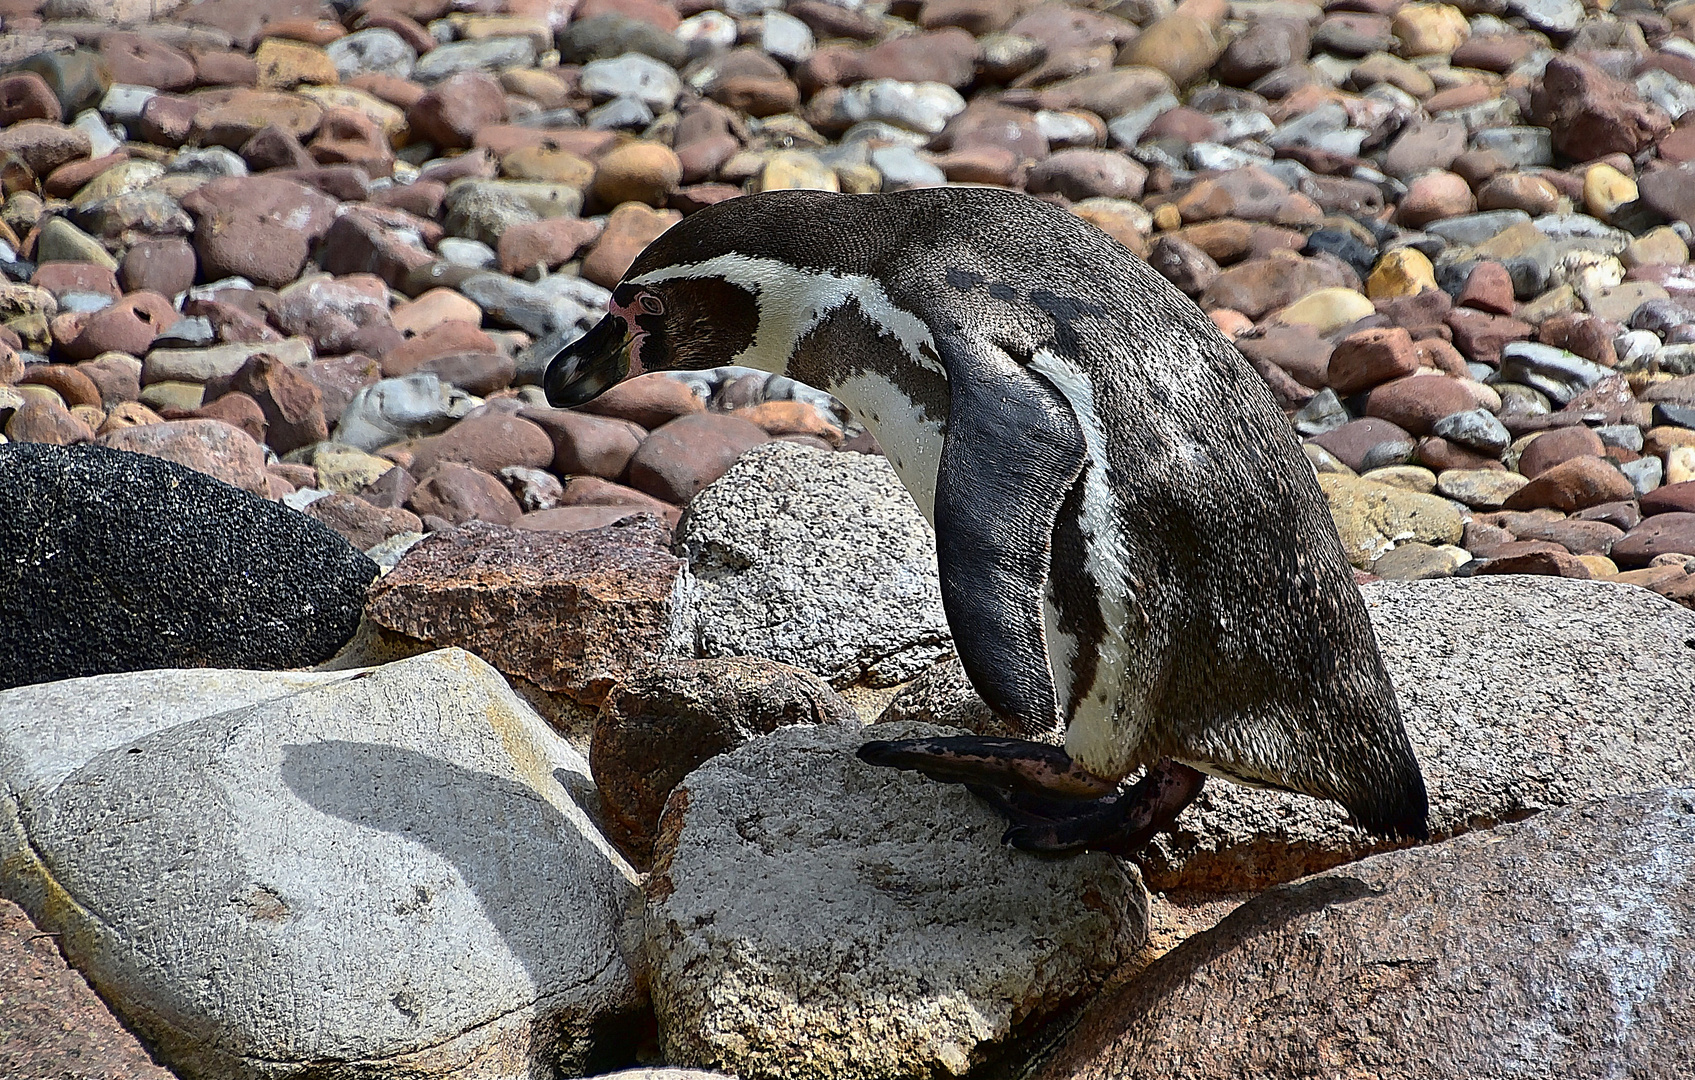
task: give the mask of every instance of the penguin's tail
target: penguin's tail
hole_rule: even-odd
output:
[[[1430,839],[1428,797],[1421,773],[1415,761],[1410,769],[1401,771],[1398,783],[1363,802],[1343,801],[1355,823],[1366,832],[1392,839],[1404,839],[1422,842]]]

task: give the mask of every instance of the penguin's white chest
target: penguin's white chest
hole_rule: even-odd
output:
[[[935,418],[885,376],[875,371],[858,372],[836,385],[825,388],[850,408],[872,434],[921,512],[933,527],[936,489],[942,450],[946,434],[945,422]]]

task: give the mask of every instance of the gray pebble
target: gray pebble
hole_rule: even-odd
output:
[[[441,45],[423,55],[414,67],[413,78],[424,83],[437,82],[464,71],[497,71],[507,68],[534,66],[537,58],[535,43],[528,37],[506,36],[474,40],[456,41]]]
[[[417,53],[397,32],[386,28],[376,27],[354,32],[327,44],[324,49],[334,63],[341,78],[345,81],[364,74],[386,74],[401,78],[411,78],[417,63]]]
[[[641,53],[631,52],[610,60],[596,60],[584,66],[581,75],[581,89],[598,103],[628,96],[638,99],[655,112],[667,111],[673,107],[682,89],[681,79],[673,69],[660,61]]]
[[[1448,415],[1438,420],[1433,427],[1433,433],[1440,437],[1497,457],[1508,448],[1512,441],[1511,435],[1496,417],[1486,410],[1480,408]]]

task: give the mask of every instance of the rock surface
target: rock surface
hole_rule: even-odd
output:
[[[1689,1067],[1695,970],[1682,929],[1695,912],[1695,881],[1690,872],[1695,834],[1695,788],[1660,788],[1548,813],[1428,848],[1389,853],[1269,891],[1164,957],[1125,990],[1096,1001],[1037,1076],[1044,1080],[1168,1077],[1178,1072],[1204,1080],[1254,1076],[1389,1076],[1440,1080],[1535,1074],[1593,1080],[1620,1075],[1621,1064],[1643,1076],[1676,1076]]]
[[[996,1055],[1014,1031],[1088,992],[1146,937],[1146,898],[1132,867],[1104,855],[1045,861],[999,845],[1000,820],[961,789],[862,764],[852,754],[864,738],[946,733],[923,725],[895,725],[866,732],[844,727],[787,727],[711,761],[688,777],[668,802],[647,894],[645,933],[662,1048],[669,1060],[756,1078],[804,1075],[847,1077],[955,1075]]]
[[[358,1061],[365,1076],[411,1076],[467,1069],[518,1074],[621,1060],[609,1031],[638,1002],[634,982],[618,951],[617,925],[635,877],[568,795],[563,782],[583,783],[587,765],[481,661],[450,649],[361,672],[274,675],[239,671],[168,671],[110,675],[0,693],[1,887],[47,929],[108,1002],[182,1075],[243,1078],[319,1076],[323,1061]]]
[[[367,615],[376,624],[421,641],[470,649],[507,673],[596,707],[621,676],[655,660],[692,654],[695,606],[684,564],[665,549],[668,530],[654,518],[644,515],[583,532],[526,531],[480,522],[437,533],[416,546],[372,588]]]
[[[108,672],[164,667],[229,666],[280,668],[308,665],[329,658],[353,635],[376,565],[332,531],[289,509],[159,458],[92,446],[64,448],[23,443],[0,446],[0,616],[0,688]]]
[[[887,686],[910,678],[949,649],[951,639],[941,607],[933,535],[888,463],[880,457],[827,454],[779,441],[753,449],[695,500],[678,530],[677,543],[699,584],[698,645],[702,656],[759,655],[820,674],[838,687],[858,682]]]

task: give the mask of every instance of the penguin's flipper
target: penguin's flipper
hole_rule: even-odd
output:
[[[1045,641],[1043,595],[1049,569],[1051,539],[1062,502],[1081,471],[1087,450],[1083,434],[1068,404],[1055,388],[997,346],[955,333],[935,333],[936,348],[949,377],[950,411],[937,479],[934,516],[943,603],[958,653],[971,683],[991,709],[1027,735],[1053,729],[1060,719]]]

